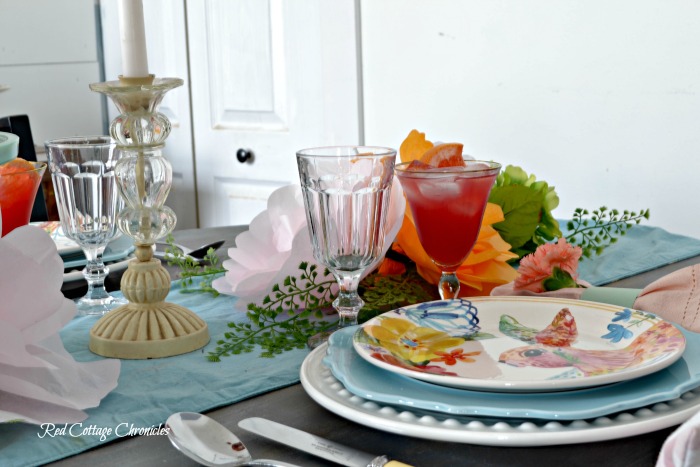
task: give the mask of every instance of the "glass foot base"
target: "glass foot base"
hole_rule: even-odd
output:
[[[106,313],[120,306],[128,304],[127,300],[123,298],[118,298],[111,296],[106,296],[108,297],[97,299],[81,298],[76,301],[79,316],[86,316],[90,315],[95,316],[102,316]]]

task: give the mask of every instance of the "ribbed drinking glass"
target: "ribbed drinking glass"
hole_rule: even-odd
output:
[[[310,236],[316,261],[329,269],[339,284],[339,293],[333,304],[339,315],[339,328],[356,324],[359,311],[364,303],[356,291],[363,271],[382,254],[385,234],[385,226],[392,184],[396,151],[390,148],[359,146],[337,146],[305,149],[296,153]],[[310,341],[309,345],[313,347],[324,341],[328,335],[320,335]]]
[[[121,153],[117,150],[116,145],[109,137],[103,136],[66,138],[49,141],[45,143],[61,226],[66,236],[76,242],[83,250],[88,263],[82,272],[88,284],[87,294],[76,302],[80,315],[101,315],[127,302],[123,299],[115,298],[106,291],[104,283],[109,271],[102,258],[105,249],[109,242],[121,235],[116,224],[116,216],[122,204],[118,191],[114,170]]]

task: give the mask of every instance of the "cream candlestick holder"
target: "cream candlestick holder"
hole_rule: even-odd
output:
[[[156,78],[152,75],[145,78],[121,78],[117,81],[91,84],[89,88],[110,97],[121,114],[110,123],[110,133],[123,153],[114,170],[121,196],[125,199],[125,206],[117,217],[118,229],[134,239],[136,258],[131,260],[121,280],[121,290],[129,303],[109,312],[97,321],[91,330],[89,347],[92,352],[103,356],[129,359],[161,358],[185,353],[201,348],[209,342],[209,335],[206,323],[189,309],[164,301],[170,290],[170,276],[159,260],[153,257],[152,244],[172,231],[176,223],[176,214],[164,204],[172,184],[172,168],[169,162],[161,153],[171,129],[170,120],[157,109],[165,93],[183,84],[183,80],[176,78]]]

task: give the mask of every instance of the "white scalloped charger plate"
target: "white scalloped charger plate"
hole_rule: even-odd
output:
[[[431,413],[415,409],[399,408],[366,400],[347,391],[323,363],[328,344],[323,344],[310,353],[302,364],[300,372],[301,383],[308,395],[319,404],[334,413],[359,424],[387,432],[424,439],[494,446],[523,446],[527,447],[584,443],[623,438],[659,430],[680,424],[696,413],[700,407],[700,392],[689,391],[674,400],[598,418],[565,422],[540,420],[511,420],[465,416],[450,416]]]
[[[685,347],[685,337],[676,327],[654,314],[606,304],[575,300],[533,297],[474,297],[469,299],[445,300],[417,304],[384,313],[364,323],[354,336],[353,345],[360,356],[382,369],[436,384],[467,389],[507,392],[539,392],[567,390],[598,386],[633,379],[653,373],[669,366],[681,357]],[[566,318],[554,323],[563,313]]]
[[[444,413],[448,415],[468,415],[507,418],[556,420],[573,420],[594,418],[674,399],[700,386],[700,334],[681,329],[686,339],[687,347],[681,359],[669,367],[637,379],[604,386],[569,391],[512,393],[475,391],[432,384],[387,371],[370,364],[358,355],[353,346],[353,336],[359,327],[353,326],[336,331],[330,337],[324,363],[347,390],[360,397],[380,403]]]

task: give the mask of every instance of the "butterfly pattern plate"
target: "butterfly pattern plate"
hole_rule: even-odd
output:
[[[640,377],[655,372],[672,364],[682,356],[686,343],[683,334],[672,324],[653,314],[612,305],[574,300],[533,297],[477,297],[473,298],[422,303],[384,313],[364,323],[354,336],[353,345],[358,354],[372,364],[389,371],[440,385],[486,391],[515,392],[539,392],[567,390],[608,384]]]

